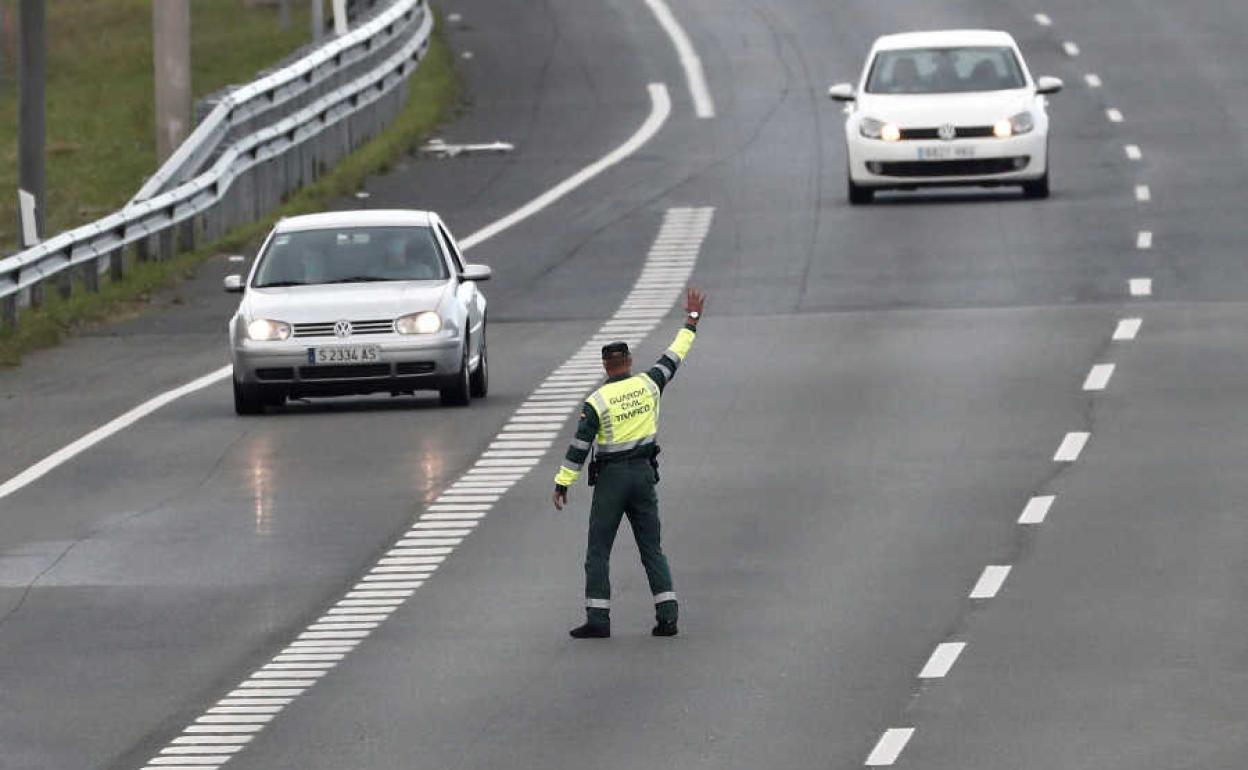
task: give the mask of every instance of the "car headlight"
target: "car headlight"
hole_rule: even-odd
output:
[[[434,334],[442,329],[442,320],[439,314],[433,311],[426,311],[399,317],[395,322],[395,329],[398,333],[406,335],[427,334]]]
[[[1007,138],[1028,133],[1034,129],[1035,125],[1034,119],[1031,113],[1024,111],[1013,116],[996,122],[993,127],[993,135],[999,138]]]
[[[283,322],[265,319],[257,319],[250,322],[247,327],[247,334],[250,339],[256,341],[284,341],[291,336],[292,330],[290,325]]]
[[[867,138],[892,142],[897,141],[902,137],[899,127],[894,124],[867,117],[860,120],[859,128],[860,134]]]

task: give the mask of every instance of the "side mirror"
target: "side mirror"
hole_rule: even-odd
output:
[[[223,281],[223,287],[225,292],[230,293],[244,293],[244,280],[242,276],[236,274],[226,276]]]
[[[1036,93],[1039,95],[1048,95],[1055,94],[1062,90],[1064,86],[1063,82],[1060,78],[1044,76],[1037,79],[1036,84]]]
[[[853,85],[849,83],[839,83],[832,86],[828,89],[828,95],[831,100],[842,102],[854,102],[856,99],[855,91]]]
[[[475,282],[488,281],[492,276],[492,269],[488,266],[476,264],[467,264],[460,276],[462,281],[469,282]]]

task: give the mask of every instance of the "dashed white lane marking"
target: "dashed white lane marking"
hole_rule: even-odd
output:
[[[1153,283],[1151,278],[1144,277],[1130,278],[1128,283],[1131,296],[1142,297],[1151,296],[1153,289]]]
[[[621,336],[640,344],[646,332],[618,335],[625,310],[620,310],[578,351],[544,381],[564,383],[558,400],[537,403],[534,395],[524,401],[470,469],[428,504],[425,511],[343,598],[299,634],[297,638],[205,712],[148,763],[169,770],[172,756],[201,768],[220,765],[245,745],[246,738],[258,731],[300,695],[334,670],[357,645],[380,627],[398,607],[422,587],[508,491],[529,473],[549,450],[560,429],[577,410],[588,392],[601,380],[600,370],[586,364],[600,359],[597,345]],[[712,208],[676,208],[667,210],[658,238],[669,238],[678,231],[682,237],[681,254],[688,258],[682,267],[663,271],[664,279],[681,288],[687,283],[714,215]],[[223,741],[218,745],[236,748],[199,754],[184,748],[175,754],[170,750],[186,738],[198,738],[205,734]],[[665,306],[654,303],[655,316],[666,316],[681,292],[667,293]],[[641,275],[653,275],[653,258],[648,258]]]
[[[1135,186],[1134,195],[1135,193],[1135,199],[1139,202],[1147,202],[1151,200],[1151,190],[1149,186],[1145,184],[1140,184]]]
[[[1068,432],[1061,443],[1053,458],[1054,462],[1076,462],[1091,436],[1089,432]]]
[[[942,678],[946,676],[966,646],[965,642],[945,642],[937,646],[920,672],[918,677],[924,679]]]
[[[1153,232],[1146,230],[1142,230],[1137,233],[1136,247],[1140,250],[1147,250],[1152,248],[1153,244]]]
[[[979,579],[969,594],[970,599],[987,599],[995,597],[1000,590],[1011,570],[1011,565],[990,565],[985,567]]]
[[[891,728],[885,731],[866,760],[865,765],[870,767],[889,766],[894,765],[915,731],[914,728]]]
[[[1067,41],[1062,44],[1063,51],[1070,57],[1076,57],[1080,55],[1080,50],[1077,44],[1071,41]]]
[[[702,63],[685,31],[664,0],[645,0],[659,23],[672,41],[684,71],[695,109],[695,113],[699,118],[706,119],[715,117],[715,107],[706,81]]]
[[[1044,522],[1055,500],[1055,496],[1051,495],[1032,497],[1026,505],[1018,520],[1018,524],[1039,524]]]
[[[1130,160],[1137,161],[1142,159],[1142,150],[1138,145],[1132,144],[1124,145],[1124,151],[1126,155]]]
[[[1124,122],[1124,117],[1121,111],[1115,108],[1106,108],[1106,116],[1109,121],[1113,123],[1120,123]]]
[[[1033,18],[1040,26],[1048,27],[1052,26],[1052,20],[1050,16],[1044,13],[1036,13]]]
[[[1083,387],[1083,391],[1102,391],[1107,387],[1115,369],[1115,364],[1111,363],[1101,363],[1093,366],[1089,372],[1084,382]]]
[[[1112,337],[1113,341],[1127,341],[1135,339],[1142,325],[1142,318],[1127,318],[1119,320]]]
[[[1089,88],[1102,88],[1103,82],[1099,75],[1092,73],[1085,74],[1085,82]]]

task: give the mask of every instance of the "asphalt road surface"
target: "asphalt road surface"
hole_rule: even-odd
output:
[[[490,264],[492,395],[465,410],[440,408],[435,397],[323,401],[248,420],[233,416],[227,381],[179,398],[0,501],[0,766],[17,770],[215,766],[234,768],[799,769],[879,765],[946,770],[1227,770],[1248,766],[1248,555],[1248,345],[1248,267],[1241,250],[1248,158],[1248,5],[1222,0],[1185,2],[670,0],[703,69],[715,117],[701,117],[677,49],[645,0],[454,1],[450,36],[465,69],[472,107],[443,131],[447,142],[514,142],[514,154],[413,160],[369,183],[371,205],[438,209],[462,239],[623,145],[653,110],[648,84],[665,83],[673,109],[654,138],[575,191],[471,250],[471,261]],[[681,636],[651,639],[651,601],[628,533],[616,542],[614,639],[574,643],[565,632],[579,622],[588,489],[576,486],[567,512],[550,508],[551,479],[571,427],[444,549],[441,565],[377,625],[354,635],[314,634],[417,522],[454,522],[443,493],[470,470],[525,467],[489,448],[524,403],[613,317],[635,287],[662,225],[683,208],[710,215],[691,280],[712,298],[697,345],[664,402],[662,495],[665,542],[682,602]],[[906,28],[1005,28],[1018,38],[1035,73],[1062,76],[1068,88],[1052,100],[1054,197],[1035,203],[1010,190],[881,195],[870,208],[846,205],[841,112],[823,94],[829,82],[853,79],[874,36]],[[0,376],[0,482],[145,400],[222,366],[232,299],[220,293],[221,259],[147,315],[98,329]],[[640,346],[656,357],[680,323],[672,312]],[[275,672],[289,696],[237,694]]]

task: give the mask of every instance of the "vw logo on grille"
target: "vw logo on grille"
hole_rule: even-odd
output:
[[[947,141],[953,140],[956,136],[957,133],[956,128],[953,124],[944,124],[938,127],[938,135],[940,139]]]
[[[334,332],[337,337],[344,338],[351,336],[353,330],[350,322],[346,320],[339,320],[334,325]]]

